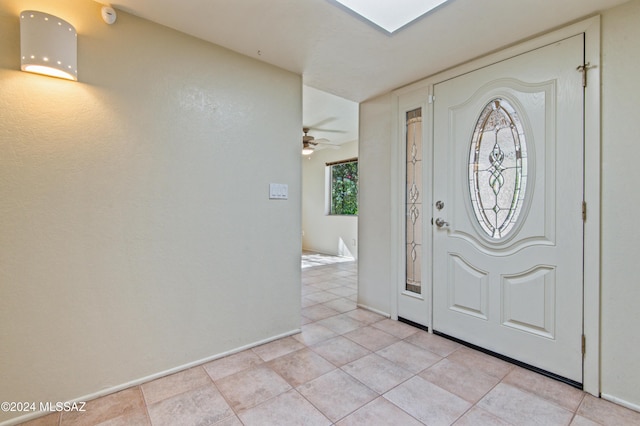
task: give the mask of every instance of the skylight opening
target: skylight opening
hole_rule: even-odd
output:
[[[340,0],[334,0],[336,1],[389,33],[393,33],[401,28],[414,21],[428,12],[447,1],[448,0]]]

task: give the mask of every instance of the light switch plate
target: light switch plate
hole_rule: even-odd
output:
[[[275,199],[284,200],[288,199],[288,185],[286,184],[270,183],[269,190],[269,199]]]

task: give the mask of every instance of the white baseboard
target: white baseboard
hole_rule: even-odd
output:
[[[301,329],[295,329],[288,332],[265,339],[227,351],[202,359],[185,364],[144,377],[128,382],[108,388],[68,401],[69,403],[80,402],[86,402],[104,396],[163,377],[182,371],[249,349],[289,336],[300,333]],[[37,411],[26,415],[10,419],[0,422],[0,426],[12,426],[50,414],[50,412],[43,412]]]
[[[390,318],[391,316],[390,314],[376,309],[362,304],[357,304],[357,307],[364,309],[383,316]]]
[[[640,412],[640,405],[629,402],[608,394],[602,393],[601,395],[602,399],[604,399],[632,410]]]

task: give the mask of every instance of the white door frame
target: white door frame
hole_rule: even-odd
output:
[[[433,145],[433,112],[428,100],[435,84],[578,34],[585,34],[585,60],[591,67],[588,72],[588,83],[585,89],[584,134],[584,199],[587,205],[587,218],[584,224],[584,257],[583,328],[586,342],[583,366],[583,390],[600,397],[600,192],[601,184],[600,169],[601,165],[600,150],[600,63],[600,16],[596,16],[487,56],[459,66],[397,90],[393,92],[392,107],[392,128],[395,144],[391,160],[391,231],[392,245],[390,297],[391,301],[391,318],[398,319],[398,298],[400,286],[404,286],[404,221],[405,159],[402,123],[400,117],[407,104],[423,104],[424,153],[430,152]],[[423,284],[426,294],[432,301],[431,254],[432,242],[425,239],[431,232],[425,235],[423,255]],[[431,189],[432,178],[425,159],[425,188]],[[429,216],[430,199],[424,199],[424,216]],[[429,326],[432,331],[432,306],[427,302]],[[430,222],[430,216],[424,222]],[[417,100],[422,95],[422,102]]]

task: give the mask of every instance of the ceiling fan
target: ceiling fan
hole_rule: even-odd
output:
[[[302,150],[302,155],[311,155],[317,147],[320,149],[320,147],[328,146],[334,149],[339,149],[339,146],[335,144],[331,144],[329,140],[324,138],[316,139],[312,136],[308,135],[309,129],[307,126],[302,129],[304,134],[302,140],[303,147]]]

